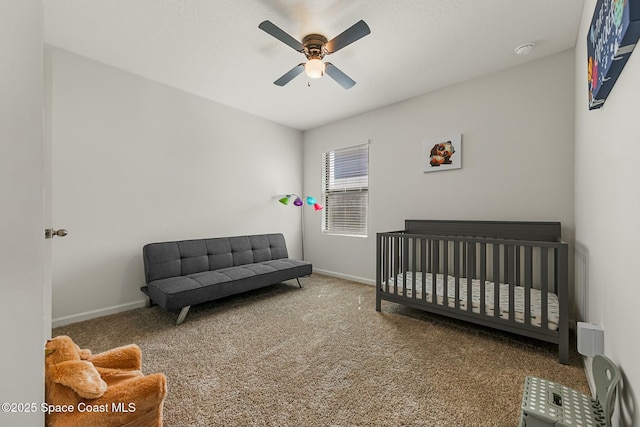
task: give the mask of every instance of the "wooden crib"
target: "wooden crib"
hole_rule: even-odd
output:
[[[381,301],[385,300],[552,343],[558,344],[560,364],[569,364],[568,308],[568,247],[561,239],[561,224],[557,222],[411,220],[405,220],[405,230],[377,234],[376,310],[381,312]]]

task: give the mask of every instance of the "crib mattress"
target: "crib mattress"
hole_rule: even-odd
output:
[[[537,289],[530,289],[530,302],[531,324],[537,326],[541,326],[542,298],[541,291]],[[557,330],[559,321],[559,305],[557,295],[548,291],[547,295],[548,313],[548,329]],[[516,322],[524,323],[525,291],[524,286],[514,286],[514,317]],[[499,283],[499,304],[500,318],[509,319],[509,285]],[[485,315],[494,316],[494,292],[495,286],[494,282],[485,281]],[[397,280],[400,285],[397,293],[406,297],[411,297],[412,291],[413,272],[409,271],[406,275],[406,289],[402,290],[403,274],[397,274]],[[472,278],[472,311],[480,314],[480,281]],[[467,310],[467,278],[459,278],[459,306],[461,310]],[[447,306],[455,308],[455,277],[447,275]],[[444,305],[444,278],[443,274],[438,274],[436,280],[436,300],[438,305]],[[433,273],[426,273],[426,300],[432,303]],[[416,299],[423,299],[422,292],[422,272],[416,272]],[[394,280],[392,276],[389,280],[389,293],[395,293],[395,285]]]

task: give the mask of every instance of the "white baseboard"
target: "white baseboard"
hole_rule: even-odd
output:
[[[52,320],[52,328],[63,326],[74,323],[95,318],[126,311],[146,306],[146,301],[144,300],[132,302],[106,308],[89,311],[72,315],[64,316]]]
[[[93,310],[76,314],[56,318],[52,320],[52,328],[63,326],[82,321],[105,316],[130,310],[137,308],[143,307],[147,304],[145,300],[141,300],[133,302],[105,308]],[[314,272],[320,274],[352,281],[369,285],[375,286],[375,280],[368,279],[314,268]]]
[[[375,280],[368,279],[356,276],[349,275],[335,272],[326,270],[318,269],[314,267],[312,272],[328,276],[335,277],[356,282],[365,284],[375,286],[376,282]]]

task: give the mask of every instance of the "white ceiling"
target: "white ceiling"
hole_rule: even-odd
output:
[[[489,73],[569,49],[574,48],[584,0],[45,0],[45,42],[52,45],[285,125],[296,129],[305,130]],[[283,88],[272,82],[306,58],[258,28],[260,21],[269,20],[298,40],[310,33],[320,33],[331,39],[361,19],[369,25],[372,33],[326,58],[358,83],[347,91],[327,76],[312,81],[303,73]],[[525,42],[535,42],[536,49],[528,56],[514,55],[514,49]]]

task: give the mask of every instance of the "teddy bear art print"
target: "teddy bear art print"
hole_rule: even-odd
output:
[[[443,164],[452,164],[451,158],[455,152],[451,141],[447,141],[443,143],[436,143],[432,148],[430,152],[430,162],[429,162],[431,166],[439,166]]]
[[[423,142],[423,172],[429,172],[439,170],[457,169],[461,167],[461,134]]]

